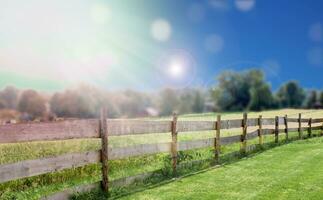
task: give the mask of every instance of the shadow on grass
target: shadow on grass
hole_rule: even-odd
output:
[[[243,153],[236,151],[224,154],[221,155],[219,163],[216,163],[214,159],[209,159],[195,160],[187,162],[179,162],[177,170],[176,176],[173,176],[172,169],[170,165],[171,158],[165,159],[165,167],[162,169],[156,171],[148,178],[138,182],[126,187],[119,187],[111,188],[109,194],[104,192],[100,189],[96,189],[86,193],[75,194],[71,199],[78,200],[92,199],[101,200],[109,198],[110,199],[116,199],[134,194],[140,192],[162,186],[181,179],[199,174],[204,173],[211,170],[238,162],[246,158],[251,158],[264,152],[268,150],[300,140],[297,136],[291,137],[287,140],[283,139],[276,143],[273,141],[262,144],[264,145],[255,144],[251,145],[252,147],[247,153]],[[322,133],[317,132],[316,134],[314,133],[310,136],[307,134],[303,134],[303,139],[305,139],[322,136]],[[184,152],[179,152],[178,156],[180,160],[186,160],[184,159],[190,156]],[[211,151],[209,149],[205,151]]]

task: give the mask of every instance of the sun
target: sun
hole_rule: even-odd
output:
[[[184,68],[185,68],[183,64],[181,62],[177,61],[173,61],[169,66],[168,68],[168,72],[171,77],[175,78],[179,78],[183,76],[184,74]]]

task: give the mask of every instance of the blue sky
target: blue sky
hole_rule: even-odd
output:
[[[323,47],[323,0],[281,0],[277,1],[255,0],[214,0],[202,1],[184,0],[90,1],[86,0],[56,1],[48,1],[32,0],[27,2],[0,0],[0,87],[7,84],[45,90],[58,90],[80,82],[90,83],[108,89],[119,89],[126,88],[150,90],[168,86],[180,87],[195,86],[208,86],[215,83],[214,78],[223,70],[242,70],[250,68],[262,68],[274,89],[287,80],[298,80],[304,87],[322,89]]]

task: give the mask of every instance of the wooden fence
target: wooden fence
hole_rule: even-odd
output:
[[[102,110],[100,119],[82,120],[73,120],[52,122],[11,124],[0,126],[0,143],[15,143],[37,141],[46,141],[85,138],[102,138],[102,147],[101,151],[74,153],[67,154],[53,157],[22,161],[16,163],[0,165],[0,183],[67,169],[83,166],[94,163],[102,163],[102,180],[101,185],[104,190],[108,191],[110,185],[118,185],[129,184],[138,179],[141,179],[150,174],[139,175],[109,182],[108,176],[109,172],[109,160],[113,160],[142,155],[162,153],[170,153],[172,160],[172,166],[173,174],[176,175],[177,167],[177,152],[187,150],[209,147],[214,147],[214,159],[219,163],[221,146],[240,142],[240,152],[247,152],[247,141],[259,137],[259,145],[263,145],[263,135],[274,135],[276,143],[279,139],[279,134],[283,133],[288,140],[288,133],[292,131],[299,133],[298,137],[302,139],[305,130],[310,137],[313,130],[323,130],[323,118],[317,119],[306,119],[302,118],[300,113],[298,118],[279,117],[271,118],[249,118],[245,112],[242,119],[226,120],[222,120],[220,115],[213,121],[177,121],[176,115],[169,121],[116,120],[107,119],[105,110]],[[171,133],[172,142],[167,143],[147,144],[143,144],[125,147],[111,148],[108,145],[109,136],[116,136],[142,134],[153,134],[156,133]],[[178,133],[187,132],[210,131],[214,130],[214,138],[204,139],[189,141],[177,141]],[[83,186],[56,194],[45,199],[62,199],[76,191],[82,191],[97,187],[97,183]],[[242,128],[241,135],[222,137],[221,130],[235,128]],[[289,128],[289,123],[297,124],[297,128]],[[248,127],[254,127],[255,131],[248,132]],[[272,126],[272,128],[262,128],[265,126]]]

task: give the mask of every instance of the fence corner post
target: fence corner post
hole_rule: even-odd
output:
[[[302,126],[301,117],[301,113],[299,113],[298,122],[299,123],[298,126],[299,124],[298,129],[299,135],[299,139],[302,139]]]
[[[107,120],[107,112],[106,108],[102,108],[101,110],[100,117],[100,121],[99,125],[100,129],[100,134],[102,147],[101,152],[102,173],[102,180],[101,185],[104,192],[108,192],[109,191],[108,170],[109,172],[108,161],[108,139]]]
[[[240,148],[241,153],[246,153],[247,151],[247,139],[246,141],[247,137],[246,139],[247,129],[247,113],[245,113],[243,114],[242,127],[241,143],[241,150]]]
[[[275,133],[274,131],[275,137],[275,143],[278,143],[279,137],[278,139],[279,135],[279,118],[277,115],[275,118]]]
[[[284,120],[285,125],[285,129],[286,139],[285,138],[286,142],[287,142],[289,138],[288,123],[288,117],[289,116],[285,115]]]
[[[178,118],[176,113],[173,114],[172,127],[172,133],[171,131],[172,137],[171,150],[172,162],[173,176],[176,176],[177,170],[177,120]]]
[[[259,145],[263,145],[263,137],[262,122],[262,115],[259,115],[258,122],[259,129],[258,130],[259,144]]]
[[[214,141],[215,143],[215,160],[218,164],[220,161],[220,150],[221,146],[220,142],[220,138],[221,122],[221,115],[217,115],[216,128],[216,136]]]

